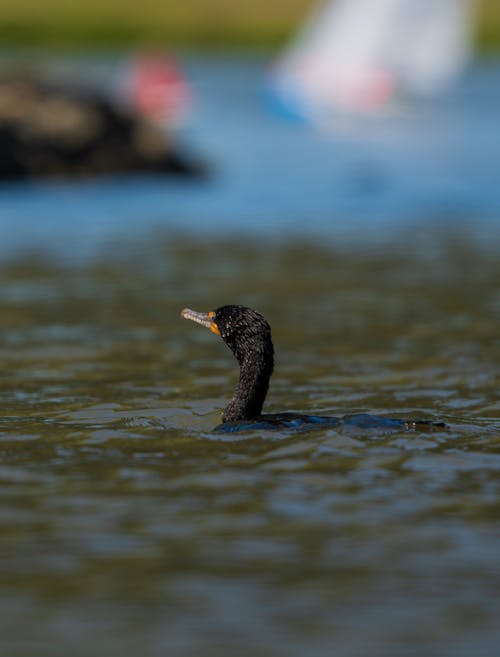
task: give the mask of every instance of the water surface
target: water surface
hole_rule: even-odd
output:
[[[470,655],[495,655],[498,646],[500,413],[498,398],[500,274],[498,258],[467,241],[436,235],[432,249],[413,251],[414,235],[390,250],[338,251],[303,241],[282,244],[167,238],[135,245],[120,256],[100,258],[75,266],[19,255],[0,268],[0,403],[1,641],[8,655],[87,655],[89,650],[106,655],[331,655]],[[445,420],[450,428],[426,434],[318,431],[221,435],[212,433],[237,376],[234,360],[220,339],[178,316],[185,304],[204,310],[234,300],[260,308],[272,323],[278,361],[266,407],[269,412],[291,410],[337,414],[361,412]]]

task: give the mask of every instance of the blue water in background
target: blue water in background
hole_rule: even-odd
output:
[[[465,226],[490,245],[500,233],[500,61],[478,61],[454,90],[431,104],[403,108],[387,117],[334,117],[326,130],[287,120],[272,109],[264,93],[268,61],[262,57],[190,56],[183,61],[185,73],[194,86],[195,102],[181,139],[188,150],[208,163],[212,174],[202,182],[147,176],[125,176],[94,180],[3,184],[0,188],[0,258],[34,247],[72,257],[90,254],[118,240],[172,230],[205,235],[237,235],[286,237],[294,235],[364,245],[390,240],[405,227]]]

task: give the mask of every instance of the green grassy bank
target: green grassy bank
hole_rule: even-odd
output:
[[[192,47],[241,47],[246,48],[273,47],[281,44],[289,37],[314,5],[314,0],[189,0],[182,2],[174,0],[0,0],[0,41],[5,46],[42,46],[54,48],[80,47],[116,47],[149,44],[163,44]],[[477,40],[480,49],[484,51],[500,50],[500,0],[480,0],[478,11]]]

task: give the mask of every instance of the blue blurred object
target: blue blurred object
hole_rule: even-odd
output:
[[[444,92],[457,78],[470,58],[472,37],[471,0],[332,0],[328,0],[315,10],[296,38],[277,61],[273,69],[270,84],[274,94],[289,111],[301,114],[305,119],[321,123],[335,121],[337,112],[358,113],[377,113],[391,111],[393,104],[403,101],[413,102],[418,98],[432,98]]]

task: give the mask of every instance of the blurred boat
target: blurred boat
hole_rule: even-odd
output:
[[[471,54],[471,0],[331,0],[317,10],[302,30],[298,38],[277,62],[271,76],[271,92],[277,106],[287,114],[311,120],[325,119],[335,112],[363,113],[380,111],[399,101],[433,97],[451,84],[462,70]]]
[[[173,121],[175,105],[177,118],[180,110],[179,89],[186,98],[187,86],[177,73],[175,89],[165,83],[165,74],[156,58],[154,71],[148,59],[135,62],[131,75],[131,98],[117,98],[103,90],[83,82],[41,74],[30,74],[8,71],[0,78],[0,179],[52,176],[66,177],[131,172],[154,172],[190,176],[204,174],[204,167],[173,142],[170,121]],[[172,82],[172,66],[167,77]]]

